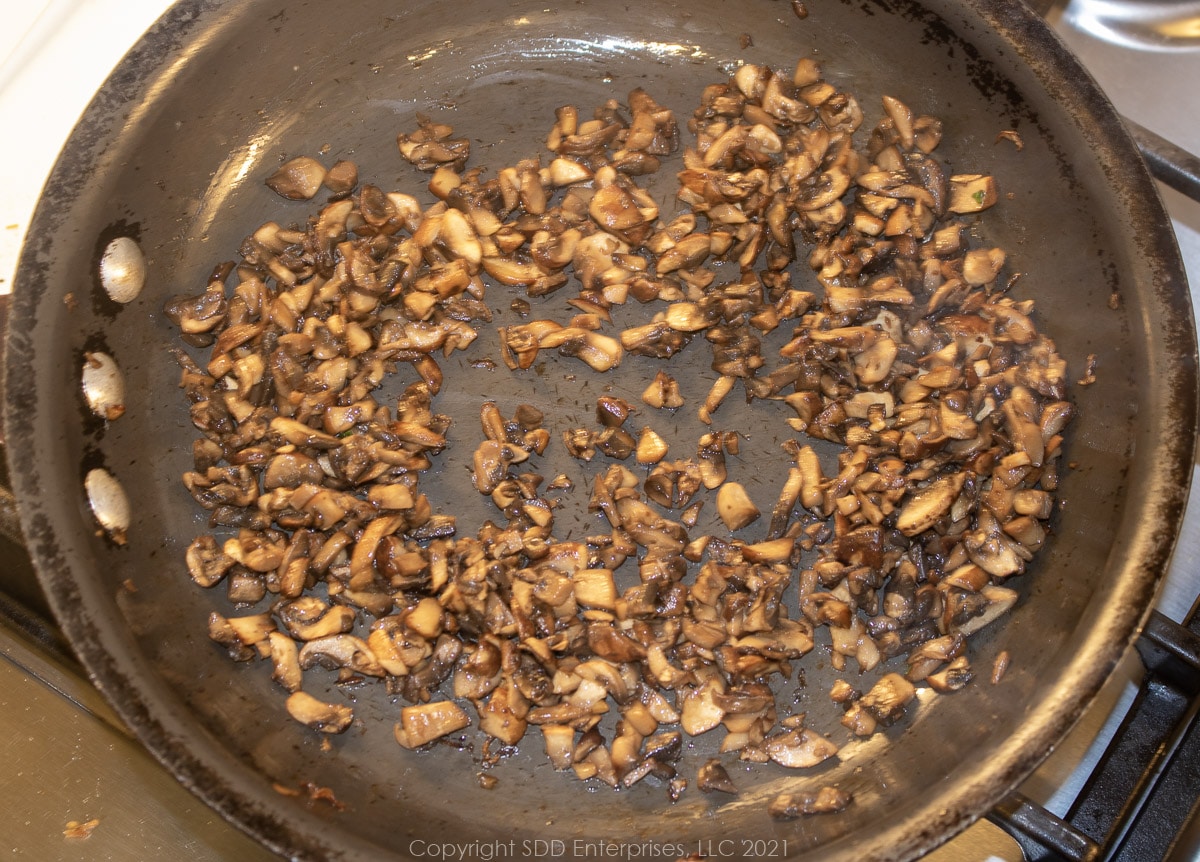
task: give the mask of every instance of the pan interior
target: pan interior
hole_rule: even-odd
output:
[[[73,392],[83,352],[102,348],[118,359],[130,391],[125,417],[100,425],[73,397],[40,398],[34,408],[9,391],[10,434],[27,436],[36,468],[18,471],[31,501],[27,524],[53,602],[92,670],[131,724],[183,778],[234,820],[292,855],[349,859],[416,856],[431,842],[563,842],[535,847],[573,855],[574,842],[644,842],[658,858],[695,852],[702,841],[734,840],[737,853],[859,858],[924,849],[999,794],[993,781],[1015,778],[1046,751],[1018,752],[1023,741],[1045,742],[1047,722],[1065,725],[1096,683],[1121,646],[1093,653],[1098,665],[1086,674],[1072,660],[1108,637],[1127,637],[1148,599],[1154,571],[1128,582],[1131,489],[1141,489],[1166,406],[1150,385],[1158,310],[1126,202],[1107,197],[1108,172],[1075,123],[1012,52],[965,50],[982,24],[951,5],[941,18],[905,5],[823,4],[802,20],[780,2],[653,2],[620,7],[582,1],[558,9],[488,0],[455,6],[437,3],[278,6],[263,2],[179,5],[130,59],[88,116],[59,167],[22,268],[32,326],[11,341],[33,392]],[[426,113],[472,139],[472,165],[499,166],[540,154],[557,106],[573,103],[584,112],[641,86],[685,122],[704,88],[746,61],[788,70],[802,56],[816,56],[831,79],[858,94],[872,126],[885,93],[946,122],[940,155],[952,171],[994,173],[1007,199],[975,228],[976,239],[1008,249],[1019,297],[1036,297],[1040,322],[1079,375],[1092,356],[1103,382],[1073,390],[1077,413],[1053,536],[1029,574],[1020,579],[1021,602],[1007,624],[972,641],[978,680],[960,694],[930,699],[887,733],[848,746],[841,761],[803,774],[728,762],[740,796],[721,799],[692,791],[674,805],[651,780],[615,793],[553,773],[532,730],[518,753],[484,764],[484,750],[405,752],[391,738],[400,703],[375,686],[344,691],[361,721],[327,746],[288,718],[266,661],[234,665],[205,635],[209,612],[236,613],[220,594],[194,588],[181,562],[189,539],[208,528],[177,477],[191,466],[192,429],[168,347],[177,336],[161,309],[167,297],[199,292],[215,264],[235,258],[241,240],[265,220],[304,222],[317,206],[285,202],[261,184],[282,160],[301,154],[356,161],[363,181],[416,194],[428,180],[400,159],[394,139]],[[421,486],[469,534],[494,512],[468,485],[480,400],[494,397],[508,414],[521,401],[544,408],[551,431],[592,423],[596,395],[612,392],[635,402],[652,364],[634,360],[609,377],[582,376],[569,360],[551,360],[534,375],[507,371],[487,330],[470,350],[444,363],[448,383],[435,408],[452,416],[451,447]],[[766,512],[778,491],[784,411],[728,403],[714,424],[742,431],[748,446],[731,467]],[[135,235],[148,257],[148,281],[141,298],[118,309],[88,279],[105,236]],[[119,477],[135,506],[128,544],[118,547],[96,533],[80,489],[84,472],[101,464]],[[855,796],[846,813],[794,823],[772,822],[763,803],[781,789],[814,789],[835,783]],[[837,674],[820,646],[783,690],[821,726],[838,727],[828,691]],[[570,474],[583,498],[557,534],[581,536],[597,527],[583,508],[590,470],[568,461],[543,470]],[[680,376],[694,405],[715,375],[695,350]],[[667,162],[653,188],[665,215],[672,211],[675,163]],[[277,791],[307,786],[330,787],[344,808]],[[499,323],[511,317],[510,296],[496,286],[487,297]],[[1011,663],[999,686],[985,679],[1002,651]],[[536,311],[564,318],[570,309],[553,294]],[[1023,149],[995,140],[1010,128],[1021,134]],[[715,741],[694,742],[696,763],[714,751]],[[1183,406],[1179,433],[1191,437],[1194,419]],[[486,791],[476,777],[484,770],[500,782]],[[491,372],[469,367],[483,357],[497,361]],[[1062,707],[1058,719],[1044,715],[1046,702]],[[797,286],[816,286],[797,268]]]

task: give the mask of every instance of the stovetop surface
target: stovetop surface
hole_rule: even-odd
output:
[[[0,609],[0,752],[8,767],[0,773],[0,847],[17,859],[266,860],[273,856],[229,826],[152,761],[124,729],[74,664],[15,632]],[[0,260],[0,294],[9,291],[22,237],[43,181],[60,146],[96,87],[137,37],[168,4],[163,0],[35,0],[0,5],[0,117],[8,131],[0,140]],[[1074,0],[1051,9],[1050,20],[1125,115],[1195,153],[1200,149],[1200,3],[1139,0]],[[1079,790],[1079,764],[1095,758],[1134,695],[1142,670],[1136,655],[1129,656],[1077,729],[1020,790],[1056,813],[1064,813]],[[1179,621],[1190,611],[1200,587],[1200,506],[1192,506],[1158,609]],[[929,859],[1018,861],[1024,857],[1018,844],[990,823],[981,822]],[[1164,188],[1196,301],[1200,288],[1200,204]],[[18,565],[0,569],[0,592],[27,605],[45,605]]]

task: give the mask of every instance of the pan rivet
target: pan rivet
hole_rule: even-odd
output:
[[[130,521],[130,506],[128,498],[121,484],[111,473],[101,468],[96,468],[89,471],[85,477],[84,484],[89,503],[95,517],[100,524],[117,544],[124,544]]]
[[[110,298],[117,302],[128,303],[138,296],[144,285],[146,273],[145,257],[136,241],[128,237],[118,237],[110,242],[103,254],[99,266],[99,274],[101,283]]]
[[[120,370],[112,357],[102,352],[86,352],[81,375],[83,392],[91,410],[97,415],[109,421],[117,420],[125,411],[125,383]]]

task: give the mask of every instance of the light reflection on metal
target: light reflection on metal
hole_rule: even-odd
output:
[[[1176,2],[1164,0],[1071,0],[1063,14],[1064,20],[1068,25],[1101,40],[1123,47],[1142,51],[1165,52],[1200,52],[1200,3],[1195,0]]]
[[[511,60],[511,51],[518,50],[521,57],[527,60],[534,59],[574,58],[639,57],[679,58],[699,62],[716,62],[722,65],[736,65],[735,61],[711,54],[698,44],[643,40],[598,35],[594,38],[555,38],[522,40],[517,50],[508,44],[498,46],[495,54],[479,58],[477,66],[489,65],[489,60]]]
[[[419,52],[407,55],[406,59],[415,66],[417,66],[433,58],[443,51],[453,48],[453,42],[450,40],[446,40],[438,44],[430,46]]]
[[[241,185],[260,161],[261,154],[272,139],[266,135],[257,135],[243,148],[236,150],[221,166],[214,175],[202,200],[202,206],[196,217],[199,235],[206,235],[210,227],[223,208],[224,203],[230,194]]]
[[[252,140],[242,153],[240,159],[228,164],[222,185],[235,186],[241,183],[249,174],[253,167],[257,163],[259,155],[268,139],[264,136],[258,136]]]
[[[877,733],[865,738],[855,738],[843,745],[836,755],[839,760],[844,763],[864,756],[871,760],[893,744],[887,734]]]
[[[712,58],[700,45],[640,40],[633,40],[615,37],[608,37],[595,44],[603,50],[608,51],[635,53],[647,53],[664,57],[683,57],[696,60],[706,60]]]
[[[1158,27],[1159,32],[1168,38],[1179,40],[1200,40],[1200,14],[1183,20],[1166,22]]]

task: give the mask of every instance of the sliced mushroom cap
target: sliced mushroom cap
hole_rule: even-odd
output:
[[[981,518],[978,527],[964,537],[964,545],[972,562],[990,574],[1001,578],[1013,575],[1023,570],[1025,565],[1024,557],[1028,552],[1023,553],[1016,542],[1004,533],[994,518]]]
[[[405,748],[412,749],[418,748],[444,736],[469,726],[470,718],[459,706],[451,701],[442,700],[402,708],[400,721],[395,725],[395,736],[398,743]]]
[[[317,461],[299,452],[288,452],[275,455],[269,462],[263,477],[263,486],[267,489],[282,487],[294,488],[306,483],[319,484],[325,479],[324,471]]]
[[[962,635],[968,635],[988,625],[1008,612],[1015,604],[1019,596],[1017,592],[1009,588],[992,585],[987,585],[981,591],[981,595],[986,601],[986,606],[981,612],[956,628]]]
[[[668,445],[664,439],[648,425],[640,433],[635,451],[637,460],[641,464],[651,465],[656,464],[664,458],[668,451]]]
[[[993,206],[998,200],[997,186],[994,178],[986,175],[971,174],[969,175],[955,175],[950,178],[950,199],[949,208],[951,212],[965,214],[978,212]]]
[[[350,631],[357,617],[354,609],[343,605],[329,605],[315,596],[304,596],[285,603],[279,608],[279,617],[285,628],[297,639],[303,641],[314,640]]]
[[[303,691],[294,691],[287,699],[286,704],[288,712],[294,720],[322,733],[336,734],[344,732],[353,721],[353,709],[347,706],[327,703]]]
[[[707,684],[701,687],[685,689],[681,693],[682,700],[681,713],[681,725],[685,733],[691,736],[697,736],[718,726],[725,716],[725,712],[715,701],[717,690],[714,684]]]
[[[526,718],[529,704],[513,682],[500,684],[483,702],[477,705],[480,730],[507,745],[516,745],[526,733],[528,722]]]
[[[896,528],[906,536],[914,536],[928,529],[949,512],[962,487],[965,478],[961,473],[949,476],[941,477],[928,485],[913,492],[900,512],[896,522]]]
[[[372,676],[384,676],[384,670],[379,661],[365,641],[352,635],[342,633],[307,641],[299,650],[299,661],[301,668],[306,669],[319,666],[329,669],[344,669]]]
[[[684,401],[680,393],[678,382],[660,369],[656,374],[652,382],[642,394],[642,400],[650,406],[660,409],[675,409],[682,406]]]
[[[223,553],[212,535],[202,535],[193,540],[189,545],[185,557],[189,574],[194,582],[202,587],[209,588],[214,586],[222,580],[235,561]]]
[[[576,731],[569,725],[540,724],[543,736],[546,754],[554,769],[561,771],[570,768],[574,760],[573,755]]]
[[[942,670],[929,675],[926,679],[929,686],[940,693],[948,693],[960,690],[972,680],[974,675],[971,669],[969,659],[965,656],[959,656]]]
[[[301,689],[302,682],[302,669],[299,662],[298,649],[296,642],[290,637],[278,631],[272,631],[268,636],[269,654],[273,665],[272,678],[286,690],[293,693]]]

